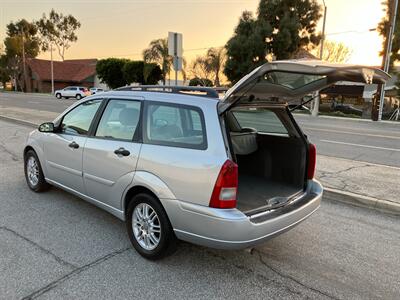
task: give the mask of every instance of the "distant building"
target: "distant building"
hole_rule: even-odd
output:
[[[65,86],[76,85],[87,87],[93,87],[93,86],[105,88],[103,84],[100,84],[99,80],[96,74],[96,67],[97,59],[79,59],[75,60],[53,61],[54,87],[55,90],[64,88]],[[51,60],[35,59],[27,59],[28,74],[27,91],[35,92],[50,93],[51,91]]]

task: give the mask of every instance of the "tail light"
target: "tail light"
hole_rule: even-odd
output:
[[[210,201],[209,206],[215,208],[235,208],[237,199],[238,179],[238,168],[237,164],[230,160],[227,160],[223,165],[221,169],[215,184],[211,197]]]
[[[316,164],[316,146],[313,144],[309,144],[308,155],[308,162],[307,175],[307,179],[313,179],[315,174]]]

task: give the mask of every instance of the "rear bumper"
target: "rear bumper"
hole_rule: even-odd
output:
[[[169,216],[176,235],[180,239],[193,243],[213,248],[226,249],[240,249],[254,246],[290,229],[308,217],[320,207],[323,190],[321,185],[318,181],[310,180],[305,194],[300,198],[281,208],[252,216],[247,216],[237,209],[217,209],[201,206],[179,201],[172,201],[164,205]]]

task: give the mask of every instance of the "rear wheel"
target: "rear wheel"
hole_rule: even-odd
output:
[[[38,158],[36,154],[33,150],[29,150],[25,155],[24,161],[25,163],[24,172],[25,170],[25,177],[28,185],[30,189],[36,192],[41,192],[46,190],[49,188],[49,184],[45,180],[41,165]]]
[[[79,100],[83,97],[79,94],[77,94],[75,98],[78,100]]]
[[[126,224],[129,237],[133,246],[143,257],[154,260],[161,258],[169,254],[173,253],[176,248],[176,238],[166,213],[158,200],[146,193],[135,195],[129,204],[127,212],[127,219]]]

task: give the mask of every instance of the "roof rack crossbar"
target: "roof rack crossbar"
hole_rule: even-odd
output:
[[[218,92],[214,89],[209,87],[185,86],[180,86],[146,85],[139,85],[137,86],[129,86],[121,87],[114,90],[119,91],[140,91],[157,92],[161,92],[179,94],[183,94],[197,96],[216,98],[219,98]],[[197,92],[199,94],[194,94]]]

